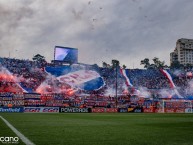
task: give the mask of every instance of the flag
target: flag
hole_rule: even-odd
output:
[[[125,82],[127,86],[133,87],[133,85],[130,80],[128,76],[130,76],[127,74],[129,74],[128,70],[124,69],[120,69],[120,73],[123,75],[126,80],[126,82]]]
[[[62,83],[68,84],[69,85],[73,88],[77,88],[83,90],[90,91],[97,90],[101,88],[105,85],[103,78],[101,77],[99,73],[94,70],[76,69],[72,69],[69,67],[64,67],[64,71],[63,69],[62,73],[60,68],[58,68],[58,71],[56,67],[55,66],[54,71],[50,68],[48,70],[46,67],[46,72],[51,73],[53,75],[54,75],[53,72],[57,72],[61,72],[59,73],[57,73],[57,80],[58,80]]]
[[[166,76],[166,77],[168,80],[170,84],[170,88],[174,89],[174,90],[176,94],[179,98],[185,98],[181,96],[176,88],[176,87],[170,74],[167,70],[160,69],[161,73],[165,76]]]

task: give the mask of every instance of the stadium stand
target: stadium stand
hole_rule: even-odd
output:
[[[128,69],[128,77],[133,85],[133,87],[129,87],[126,85],[126,81],[123,75],[117,70],[117,80],[116,77],[116,70],[112,68],[103,68],[92,65],[77,64],[69,66],[64,66],[50,64],[45,62],[39,63],[33,61],[8,58],[0,58],[0,88],[1,96],[6,97],[8,102],[11,97],[14,100],[19,98],[19,102],[15,101],[12,105],[35,106],[70,106],[79,107],[82,105],[93,107],[115,107],[117,104],[122,107],[134,104],[139,105],[139,101],[144,100],[143,94],[145,89],[147,95],[145,97],[146,100],[157,100],[161,99],[161,94],[162,90],[170,90],[170,83],[167,77],[163,75],[159,69]],[[192,70],[184,70],[178,75],[174,70],[168,70],[179,93],[186,99],[193,96],[193,92],[187,90],[191,89],[190,83],[192,79],[192,75],[186,76],[187,72],[191,73]],[[171,98],[176,95],[171,96],[166,94],[164,98]],[[117,84],[117,97],[116,94],[116,82]],[[33,96],[30,99],[29,95]],[[3,105],[6,105],[5,101]],[[140,100],[140,96],[142,96]],[[139,99],[135,98],[139,97]]]

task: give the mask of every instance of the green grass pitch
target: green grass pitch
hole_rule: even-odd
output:
[[[120,114],[116,113],[104,114],[96,114],[92,113],[88,114],[74,114],[70,113],[58,114],[47,114],[39,113],[41,114],[23,113],[0,113],[0,115],[4,117],[7,120],[16,128],[29,139],[37,145],[193,145],[193,114],[138,114],[126,113]],[[0,136],[16,136],[6,125],[0,118]],[[19,144],[23,144],[21,141]]]

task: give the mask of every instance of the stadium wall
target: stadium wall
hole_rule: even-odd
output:
[[[138,107],[132,108],[86,108],[68,107],[0,107],[0,113],[163,113],[162,109],[143,108]],[[193,113],[193,108],[191,111],[191,108],[172,108],[168,109],[168,108],[164,110],[164,113]]]

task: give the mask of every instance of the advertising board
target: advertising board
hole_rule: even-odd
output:
[[[92,112],[95,113],[104,113],[105,112],[105,108],[92,108]]]
[[[59,107],[24,107],[24,112],[27,113],[59,113]]]
[[[22,107],[11,107],[13,108],[5,107],[1,107],[0,110],[0,112],[4,112],[13,113],[19,113],[24,112],[24,108]]]
[[[67,107],[65,108],[60,108],[60,111],[58,112],[63,113],[88,113],[92,111],[88,108],[77,108]]]
[[[109,113],[117,113],[118,111],[118,109],[116,108],[106,108],[106,112]]]
[[[128,109],[126,108],[118,108],[118,112],[121,113],[127,113],[128,111]]]
[[[55,51],[54,55],[55,53],[54,57],[56,61],[62,61],[70,63],[77,63],[78,61],[78,49],[74,48],[67,47],[55,46]]]

